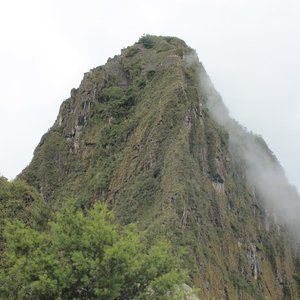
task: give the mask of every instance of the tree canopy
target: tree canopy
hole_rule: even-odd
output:
[[[40,195],[35,188],[29,185],[25,182],[21,180],[17,179],[10,182],[4,177],[0,176],[0,258],[3,247],[3,231],[5,220],[19,220],[28,225],[34,228],[43,228],[47,224],[47,220],[51,217],[51,211]],[[0,268],[2,268],[1,263],[2,260],[0,259]]]
[[[122,299],[176,299],[183,296],[181,287],[186,279],[186,274],[180,270],[178,256],[172,254],[172,248],[166,240],[158,240],[150,244],[145,237],[144,233],[138,231],[136,226],[130,225],[120,228],[115,224],[113,215],[103,204],[96,204],[92,209],[86,212],[70,207],[56,214],[54,220],[48,223],[48,230],[40,231],[32,228],[19,221],[6,224],[4,232],[5,244],[3,260],[4,266],[0,272],[0,298],[9,299],[101,299],[105,300]]]

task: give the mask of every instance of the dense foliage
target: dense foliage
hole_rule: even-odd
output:
[[[3,239],[3,229],[5,220],[13,219],[18,220],[35,228],[42,228],[47,223],[47,219],[52,216],[51,215],[50,211],[46,204],[42,199],[40,195],[36,190],[36,189],[21,180],[16,180],[9,182],[5,177],[0,177],[0,256],[1,254],[2,245]]]
[[[46,232],[38,231],[27,226],[19,221],[7,224],[4,234],[6,240],[4,256],[5,267],[0,271],[0,298],[7,299],[129,299],[176,299],[181,292],[179,288],[186,278],[184,273],[178,271],[178,260],[172,255],[170,246],[167,242],[160,240],[151,245],[148,244],[143,234],[138,232],[135,226],[129,225],[120,230],[114,225],[112,213],[107,211],[105,206],[98,204],[86,213],[71,207],[56,215],[55,220],[49,223],[49,228]]]

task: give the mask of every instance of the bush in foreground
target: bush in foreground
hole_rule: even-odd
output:
[[[179,270],[179,263],[172,251],[168,242],[160,240],[149,246],[143,234],[137,231],[137,227],[130,225],[120,229],[113,223],[113,215],[102,204],[97,204],[87,213],[70,208],[56,215],[54,222],[49,222],[48,230],[44,232],[38,231],[18,222],[7,224],[4,232],[5,244],[3,261],[5,266],[0,272],[0,298],[9,299],[114,299],[175,299],[182,296],[180,289],[186,279],[186,275]]]

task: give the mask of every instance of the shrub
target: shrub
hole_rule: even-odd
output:
[[[114,218],[104,205],[96,204],[91,210],[86,213],[71,207],[56,215],[55,221],[49,223],[49,231],[41,232],[28,227],[20,222],[8,224],[5,230],[5,240],[4,267],[0,272],[0,298],[5,299],[121,299],[176,299],[182,291],[177,287],[182,286],[186,278],[184,273],[179,270],[179,262],[176,256],[170,255],[171,249],[169,242],[160,240],[151,245],[146,242],[144,234],[139,232],[135,226],[129,225],[120,230],[114,223]]]
[[[155,44],[154,37],[148,34],[147,35],[143,35],[139,40],[138,42],[141,44],[147,49],[153,48]]]

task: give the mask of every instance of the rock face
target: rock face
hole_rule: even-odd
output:
[[[176,247],[184,246],[187,250],[185,263],[199,291],[200,299],[292,299],[296,299],[296,290],[293,279],[293,257],[285,228],[277,224],[253,186],[247,179],[247,164],[230,149],[228,130],[215,120],[209,110],[209,96],[201,81],[203,77],[208,78],[202,66],[195,58],[195,52],[180,39],[168,37],[144,36],[134,45],[122,50],[122,54],[108,60],[106,65],[96,68],[85,74],[79,88],[71,90],[71,97],[62,104],[56,121],[51,129],[44,135],[35,151],[33,160],[20,176],[40,190],[45,200],[55,209],[59,209],[69,197],[75,198],[79,206],[88,207],[95,201],[105,201],[112,207],[121,223],[136,222],[151,235],[166,235]],[[265,147],[266,156],[271,156],[271,152]]]

